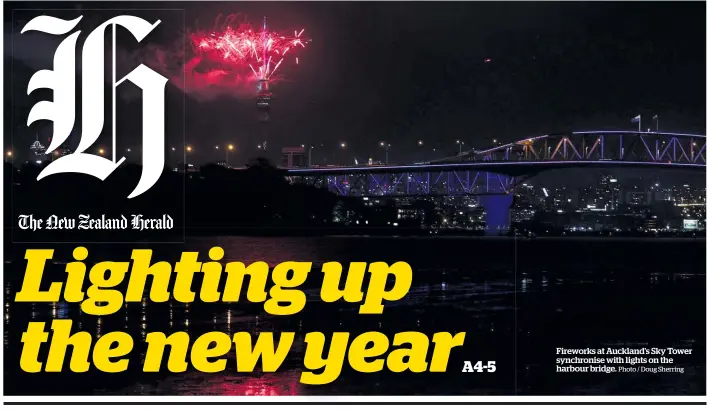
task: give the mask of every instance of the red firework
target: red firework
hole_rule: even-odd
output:
[[[294,55],[297,49],[304,48],[311,41],[302,37],[304,29],[294,31],[290,37],[270,30],[265,19],[261,28],[254,31],[249,24],[232,24],[238,15],[232,15],[227,17],[223,27],[206,32],[196,32],[191,34],[191,38],[193,49],[197,56],[194,66],[198,65],[205,69],[206,73],[211,76],[234,75],[240,78],[244,77],[261,82],[272,82],[278,79],[275,75],[287,57],[292,56],[298,65],[299,59]]]

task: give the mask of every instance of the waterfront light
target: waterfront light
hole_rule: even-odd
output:
[[[228,161],[229,152],[233,151],[234,147],[234,145],[230,144],[229,143],[226,147],[226,165],[229,165],[229,159]]]

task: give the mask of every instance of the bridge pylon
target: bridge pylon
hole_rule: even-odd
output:
[[[503,193],[499,194],[494,194],[479,196],[479,202],[484,209],[485,214],[486,230],[486,235],[498,235],[507,233],[511,225],[510,208],[513,203],[514,198],[514,194],[510,193]]]

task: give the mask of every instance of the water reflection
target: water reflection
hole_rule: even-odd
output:
[[[628,276],[621,271],[551,270],[528,268],[517,274],[505,268],[458,265],[452,268],[436,269],[431,264],[418,269],[409,292],[401,301],[389,302],[381,316],[361,316],[355,304],[321,303],[316,284],[306,284],[307,303],[303,311],[295,316],[272,316],[262,312],[262,305],[244,303],[187,304],[176,302],[154,303],[145,298],[141,302],[126,304],[117,314],[99,317],[84,314],[79,305],[67,302],[19,304],[9,299],[18,289],[18,283],[7,282],[5,288],[5,359],[19,359],[20,338],[29,321],[50,321],[54,319],[74,319],[74,331],[87,330],[97,337],[118,329],[129,333],[135,341],[128,372],[110,376],[98,373],[81,375],[9,373],[7,392],[11,394],[43,393],[160,394],[194,395],[405,394],[511,394],[515,389],[514,350],[518,350],[517,390],[519,394],[608,393],[622,391],[636,376],[559,376],[553,372],[554,347],[561,345],[583,347],[645,343],[654,346],[704,347],[704,275],[685,272],[673,273],[634,269]],[[439,331],[466,331],[467,337],[464,347],[451,353],[450,372],[443,374],[359,374],[345,368],[339,380],[323,387],[307,387],[299,384],[304,348],[303,335],[312,331],[325,332],[346,331],[354,335],[373,330],[381,331],[389,336],[402,331],[419,331],[430,335]],[[177,375],[166,373],[145,375],[139,371],[146,352],[146,335],[154,331],[169,333],[186,330],[193,339],[209,331],[221,331],[232,337],[236,332],[247,331],[256,335],[263,331],[298,331],[297,338],[286,360],[276,374],[237,374],[232,352],[228,355],[226,372],[209,375],[192,371]],[[705,362],[703,351],[686,365],[686,377],[666,377],[658,385],[667,385],[681,393],[696,389],[705,379],[698,366]],[[494,376],[470,377],[451,369],[468,359],[496,360],[500,368]],[[337,253],[318,239],[311,244],[299,246],[295,254],[307,252],[294,260],[316,260],[317,254],[330,253],[329,258],[336,259]],[[226,250],[234,260],[240,256],[235,249]],[[641,387],[645,391],[660,388],[647,384]],[[238,249],[247,250],[248,241]]]
[[[133,394],[164,395],[174,394],[173,389],[178,388],[179,395],[194,396],[291,396],[304,394],[299,383],[300,370],[292,370],[279,374],[265,374],[257,376],[239,377],[220,374],[210,376],[208,380],[203,380],[199,374],[190,373],[165,379],[159,387],[142,383],[126,388],[124,393]]]

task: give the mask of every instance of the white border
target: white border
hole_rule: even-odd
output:
[[[707,396],[523,396],[327,396],[283,396],[279,397],[217,396],[43,396],[4,396],[4,367],[3,373],[0,377],[0,383],[3,389],[2,402],[43,403],[47,404],[56,403],[144,403],[148,405],[130,405],[138,411],[147,411],[156,408],[163,408],[177,411],[194,412],[194,406],[188,403],[268,403],[256,407],[260,409],[278,408],[280,403],[287,404],[293,410],[311,411],[314,405],[296,405],[304,403],[371,403],[376,402],[396,404],[412,404],[404,406],[409,410],[431,411],[429,405],[414,405],[420,403],[451,404],[444,407],[469,412],[469,406],[452,405],[456,403],[536,403],[540,405],[523,405],[524,408],[539,411],[577,409],[592,411],[596,410],[598,405],[546,405],[554,403],[614,403],[626,405],[611,406],[601,405],[607,411],[629,408],[642,411],[665,410],[670,407],[666,405],[630,405],[634,403],[680,403],[707,402]],[[45,411],[48,405],[32,405],[28,406],[4,405],[3,410],[40,410]],[[95,405],[69,406],[51,406],[61,411],[91,408],[95,410]],[[362,405],[336,405],[337,410],[360,412]],[[250,405],[212,405],[210,409],[219,408],[233,412],[235,406],[248,409]],[[127,405],[102,405],[100,409],[123,412]],[[495,410],[504,406],[474,405],[474,410]],[[4,365],[4,349],[0,353],[0,365]],[[0,214],[0,224],[5,227],[4,214]],[[5,1],[0,12],[0,17],[4,18]],[[185,403],[188,405],[164,405],[164,403]],[[704,406],[691,406],[692,409],[704,410]],[[0,74],[4,78],[4,63],[0,68]],[[0,103],[0,113],[4,108],[4,98]],[[0,194],[0,200],[4,201],[4,189]],[[0,331],[4,331],[4,322],[0,322]],[[0,255],[4,263],[4,246]],[[680,410],[691,407],[683,405]],[[6,238],[3,232],[3,246]],[[4,179],[4,167],[2,173]]]
[[[357,402],[368,403],[437,403],[441,404],[468,403],[478,402],[483,403],[561,403],[580,402],[613,403],[679,403],[706,402],[705,397],[701,396],[564,396],[412,396],[310,396],[301,396],[3,396],[3,402],[46,403],[60,403],[64,402],[91,403],[137,402],[149,404],[174,403],[261,403],[353,403]]]

